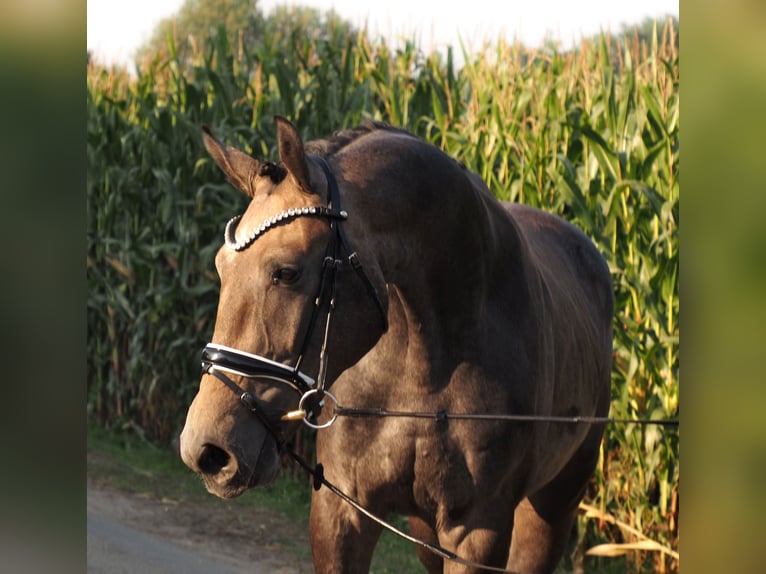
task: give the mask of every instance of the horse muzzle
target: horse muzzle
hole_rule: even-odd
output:
[[[244,493],[247,489],[272,482],[278,475],[280,468],[280,459],[276,440],[268,433],[263,433],[260,445],[250,443],[248,450],[222,447],[213,440],[197,437],[187,424],[180,437],[180,452],[183,462],[201,477],[208,491],[218,497],[227,499],[236,497]]]

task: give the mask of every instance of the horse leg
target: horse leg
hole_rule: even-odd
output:
[[[383,527],[365,517],[326,488],[313,492],[310,517],[310,537],[315,574],[365,574],[369,572],[373,552]]]
[[[492,501],[475,499],[467,515],[453,517],[456,519],[451,526],[445,526],[438,530],[439,544],[447,550],[453,552],[462,560],[476,564],[503,568],[508,558],[509,544],[513,527],[513,510],[516,505],[513,500],[501,501],[494,499]],[[459,561],[444,559],[443,564],[443,574],[478,574],[487,571],[484,569],[467,565]]]
[[[553,572],[564,553],[577,509],[596,465],[603,428],[594,426],[574,456],[554,479],[538,491],[522,501],[517,507],[514,514],[514,527],[507,568],[521,574],[549,574]]]
[[[529,499],[524,499],[516,509],[514,520],[515,524],[507,569],[520,574],[548,574],[554,571],[564,552],[567,542],[576,510],[571,510],[558,516],[554,519],[541,517]]]
[[[410,534],[415,538],[431,544],[438,544],[438,540],[435,530],[427,523],[418,517],[412,516],[409,518]],[[443,571],[443,559],[437,555],[420,545],[415,545],[418,557],[420,561],[425,567],[429,574],[441,574]]]

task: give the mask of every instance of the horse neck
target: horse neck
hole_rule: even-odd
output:
[[[505,296],[510,276],[524,276],[513,268],[522,265],[523,257],[517,253],[521,246],[518,231],[511,220],[480,179],[434,148],[421,153],[430,164],[428,170],[410,170],[388,175],[394,179],[384,189],[364,189],[365,234],[388,284],[395,287],[401,308],[401,319],[407,322],[408,341],[412,344],[418,338],[423,348],[468,349],[477,338],[490,300]]]

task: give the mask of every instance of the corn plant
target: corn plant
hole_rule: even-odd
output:
[[[135,431],[154,441],[169,442],[175,435],[198,383],[198,351],[211,335],[218,290],[212,259],[221,241],[222,223],[244,208],[244,199],[227,186],[200,144],[200,125],[208,124],[225,139],[260,157],[275,158],[274,113],[290,117],[306,139],[321,137],[370,117],[408,128],[446,151],[480,175],[500,199],[526,203],[561,215],[585,230],[605,256],[611,269],[615,293],[614,352],[611,416],[623,418],[674,418],[679,412],[679,301],[678,297],[679,155],[679,118],[677,30],[670,24],[655,29],[648,43],[631,36],[585,40],[574,50],[564,51],[552,42],[535,51],[499,40],[487,43],[477,56],[462,49],[463,66],[456,66],[455,52],[423,54],[412,41],[397,47],[331,25],[323,35],[300,28],[265,27],[263,42],[247,50],[231,46],[223,28],[194,53],[177,56],[172,35],[168,39],[168,56],[145,60],[136,79],[122,72],[89,64],[87,99],[87,147],[88,414],[96,423]],[[677,430],[621,424],[607,427],[598,467],[586,498],[588,513],[581,515],[578,553],[606,540],[617,554],[636,541],[636,530],[671,552],[633,553],[619,565],[626,572],[677,569],[679,473]]]

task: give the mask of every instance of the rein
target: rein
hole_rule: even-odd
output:
[[[378,418],[389,417],[408,418],[431,419],[439,422],[449,420],[476,420],[518,422],[543,422],[573,424],[614,424],[619,423],[644,425],[679,426],[679,419],[639,419],[617,418],[590,416],[558,416],[470,413],[450,413],[446,411],[430,412],[408,411],[395,411],[382,408],[354,408],[337,405],[334,412],[334,417],[367,418]]]
[[[363,268],[356,251],[351,250],[342,222],[348,218],[348,213],[340,208],[340,195],[336,179],[323,157],[311,156],[318,162],[325,174],[329,190],[329,202],[327,206],[304,207],[286,210],[266,220],[242,240],[237,240],[235,234],[241,216],[234,217],[227,223],[224,236],[227,247],[239,252],[248,248],[263,234],[274,227],[304,216],[322,217],[328,219],[333,233],[323,261],[320,284],[304,341],[296,363],[291,367],[271,360],[265,357],[221,345],[210,343],[203,348],[201,362],[203,372],[214,376],[237,395],[244,407],[255,414],[277,443],[280,452],[285,452],[313,478],[313,489],[318,490],[324,486],[364,515],[396,535],[433,553],[442,558],[465,566],[494,572],[513,573],[512,571],[467,560],[440,546],[413,537],[372,513],[325,478],[323,465],[319,463],[313,467],[287,446],[276,421],[270,417],[262,402],[226,375],[230,374],[248,379],[268,379],[288,386],[300,396],[298,409],[284,414],[279,421],[300,421],[314,429],[328,428],[340,416],[355,418],[399,417],[438,420],[477,420],[519,422],[544,422],[574,424],[592,424],[625,423],[679,426],[679,420],[642,420],[584,416],[563,417],[559,416],[435,412],[397,411],[380,408],[351,408],[341,406],[333,395],[324,388],[328,361],[327,346],[332,315],[336,305],[336,273],[344,264],[349,264],[358,274],[381,314],[385,329],[387,329],[387,315],[379,295]],[[320,308],[324,303],[322,297],[328,284],[330,291],[317,377],[313,378],[301,371],[300,367],[318,318]],[[320,424],[315,420],[324,405],[325,398],[329,398],[333,405],[333,412],[329,421]],[[347,254],[341,258],[341,249]]]
[[[319,463],[313,467],[291,449],[288,453],[296,463],[300,465],[312,477],[314,490],[318,490],[324,486],[358,511],[381,526],[399,537],[424,548],[443,559],[448,560],[466,566],[483,570],[512,574],[519,574],[514,571],[486,565],[461,558],[461,557],[437,544],[433,544],[414,537],[397,528],[368,510],[325,478],[323,465]]]

